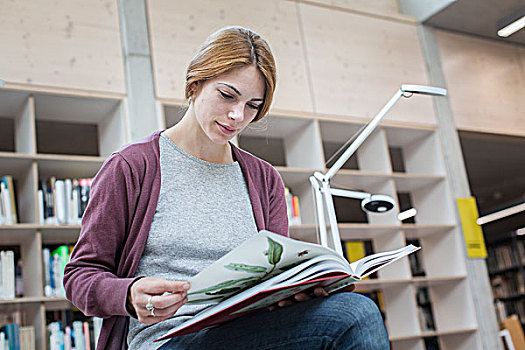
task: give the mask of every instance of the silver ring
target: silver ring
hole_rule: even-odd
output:
[[[155,312],[154,314],[155,307],[151,304],[152,296],[149,296],[146,306],[145,305],[146,310],[150,311],[151,315],[151,316],[155,317]]]

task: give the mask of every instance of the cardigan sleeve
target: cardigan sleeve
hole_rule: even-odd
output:
[[[114,153],[104,164],[93,181],[89,201],[82,220],[82,226],[79,239],[72,253],[70,261],[65,267],[64,276],[64,285],[67,298],[86,315],[106,318],[114,315],[131,316],[126,308],[127,290],[135,278],[121,278],[117,276],[117,268],[126,243],[127,233],[132,219],[140,189],[139,180],[132,171],[129,165],[119,153]]]
[[[285,236],[289,236],[289,232],[287,211],[284,184],[280,175],[276,169],[271,166],[268,174],[269,194],[269,213],[268,230]]]

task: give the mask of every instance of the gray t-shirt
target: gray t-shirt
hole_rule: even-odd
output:
[[[157,206],[145,248],[135,276],[154,276],[176,281],[186,281],[253,235],[258,233],[254,218],[248,191],[240,166],[237,162],[225,164],[212,163],[201,160],[186,153],[162,133],[159,140],[160,148],[161,187]],[[143,324],[131,317],[127,340],[130,350],[152,349],[152,341],[207,307],[206,305],[185,305],[178,310],[175,316],[168,320],[152,325]],[[161,342],[154,345],[161,346]]]

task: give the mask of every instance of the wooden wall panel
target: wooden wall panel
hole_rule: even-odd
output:
[[[279,109],[312,112],[312,107],[306,72],[302,43],[299,28],[296,4],[288,1],[270,0],[265,1],[247,0],[214,1],[210,0],[198,1],[148,0],[148,6],[152,52],[154,65],[156,92],[159,98],[174,99],[184,99],[185,74],[188,63],[206,37],[214,31],[228,25],[241,25],[256,31],[269,42],[276,59],[279,78],[273,107]]]
[[[396,91],[402,83],[419,84],[428,84],[428,77],[414,22],[382,19],[303,4],[299,4],[305,35],[305,42],[312,80],[316,112],[357,117],[373,117]],[[426,96],[417,96],[407,100],[400,101],[384,119],[411,123],[433,125],[435,121],[431,98]]]
[[[398,4],[396,0],[372,0],[374,1],[366,0],[308,0],[308,2],[337,7],[363,12],[367,12],[374,13],[380,15],[399,15],[399,9]]]
[[[457,129],[466,130],[517,135],[525,136],[525,58],[524,49],[517,45],[505,43],[437,30],[437,35],[442,64],[449,91],[451,105]]]
[[[13,0],[1,2],[0,9],[1,28],[0,33],[1,52],[0,57],[1,76],[10,83],[32,84],[65,88],[83,89],[119,93],[126,93],[117,0],[96,0],[92,1],[74,0]]]

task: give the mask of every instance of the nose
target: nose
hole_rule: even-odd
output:
[[[244,116],[244,108],[242,104],[240,103],[237,104],[236,103],[228,113],[228,117],[232,120],[233,120],[237,122],[243,121],[242,120]]]

